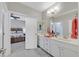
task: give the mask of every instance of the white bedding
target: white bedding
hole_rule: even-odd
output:
[[[13,33],[12,32],[11,37],[24,37],[24,33]]]

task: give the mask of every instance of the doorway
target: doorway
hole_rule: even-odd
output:
[[[13,53],[21,51],[25,49],[25,34],[26,36],[25,31],[25,21],[23,15],[22,15],[19,13],[15,12],[11,12],[10,14],[11,24],[11,29],[10,27],[11,33],[10,32],[11,36],[11,53]]]
[[[37,18],[35,17],[28,17],[22,14],[14,12],[11,11],[11,16],[10,14],[11,18],[11,49],[12,53],[16,53],[17,51],[17,53],[23,51],[21,52],[25,51],[25,49],[29,50],[27,49],[33,49],[37,48]],[[20,41],[17,40],[22,40]],[[13,13],[13,14],[12,15],[12,13]],[[20,33],[20,34],[19,35],[19,33]],[[18,39],[18,37],[19,37],[19,38]]]

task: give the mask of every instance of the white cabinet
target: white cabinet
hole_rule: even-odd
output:
[[[50,51],[50,45],[51,47],[50,42],[49,38],[43,36],[39,36],[39,46],[49,53]]]
[[[79,53],[76,51],[74,51],[71,49],[63,47],[62,49],[61,47],[61,57],[79,57]]]
[[[49,54],[50,50],[50,42],[49,38],[45,37],[44,38],[44,50],[46,50]]]
[[[39,46],[42,48],[44,48],[44,37],[43,36],[39,36]]]
[[[61,55],[60,54],[59,48],[56,41],[52,40],[51,41],[50,46],[51,44],[50,48],[51,50],[50,54],[57,57]]]
[[[41,36],[39,36],[39,43],[40,47],[44,49],[46,51],[53,56],[59,57],[60,56],[59,45],[58,47],[58,42],[47,37]]]
[[[61,57],[79,57],[79,50],[78,52],[79,48],[78,46],[67,43],[64,43],[62,41],[60,47]]]
[[[54,56],[60,56],[59,53],[59,47],[57,45],[58,41],[57,43],[55,40],[50,39],[47,37],[39,36],[39,44],[41,48],[42,48],[50,54]]]
[[[58,57],[79,57],[79,50],[78,52],[79,48],[79,47],[68,43],[62,41],[58,41],[56,37],[56,39],[51,39],[47,37],[41,36],[39,38],[39,43],[40,47],[44,49],[46,51],[53,56]]]

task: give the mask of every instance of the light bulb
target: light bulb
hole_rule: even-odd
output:
[[[48,11],[47,10],[47,14],[50,14],[52,12]]]
[[[52,12],[54,12],[54,9],[49,10]]]
[[[56,12],[59,11],[59,7],[57,6],[55,7],[54,8],[54,9]]]

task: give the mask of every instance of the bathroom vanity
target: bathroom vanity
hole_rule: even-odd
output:
[[[79,41],[78,40],[74,40],[73,38],[73,40],[69,38],[70,39],[65,39],[61,37],[46,37],[43,35],[39,35],[39,46],[44,50],[53,56],[58,57],[79,57]]]

